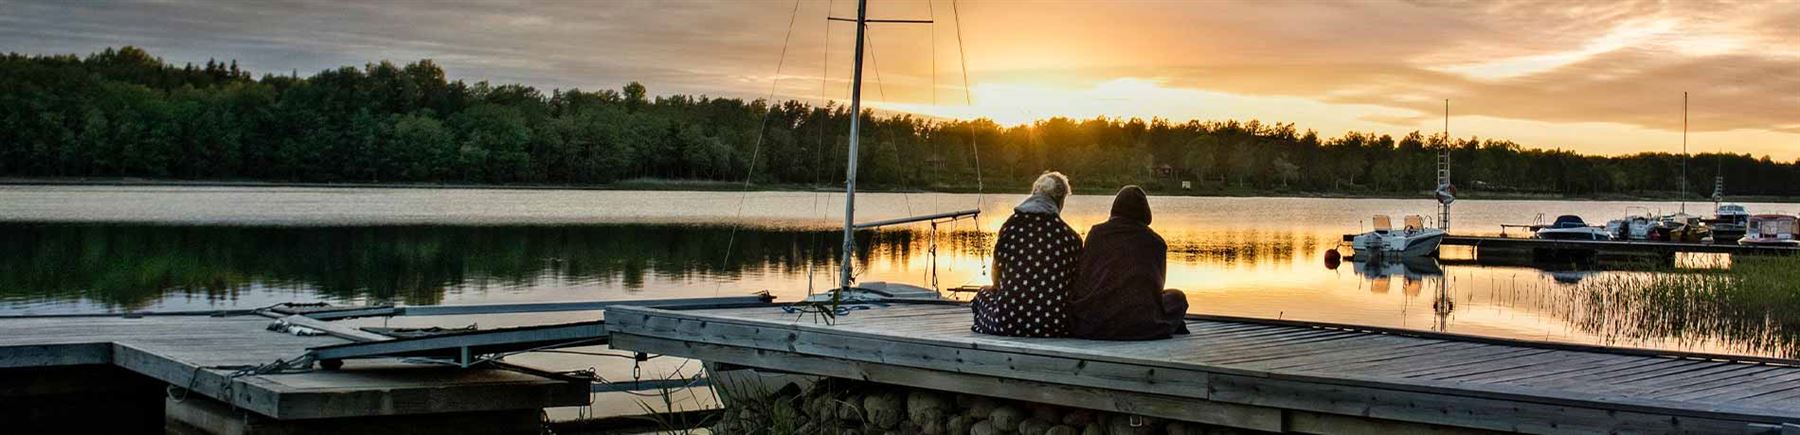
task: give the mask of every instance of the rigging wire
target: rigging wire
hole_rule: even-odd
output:
[[[731,256],[735,241],[735,237],[742,224],[742,216],[762,144],[766,136],[769,118],[775,111],[773,106],[764,107],[764,112],[753,148],[753,152],[746,170],[745,178],[741,189],[740,196],[724,255],[724,260],[721,266],[722,270],[729,269]],[[800,0],[795,0],[790,15],[790,22],[783,40],[783,44],[771,82],[769,96],[764,100],[766,104],[771,104],[778,89],[781,73],[791,41],[800,5]],[[720,279],[715,287],[716,296],[725,281]]]
[[[932,23],[931,30],[931,91],[932,106],[936,107],[939,103],[939,91],[937,82],[939,70],[937,64],[938,57],[937,50],[937,36],[934,0],[926,0],[929,17]]]
[[[969,142],[977,183],[977,213],[974,218],[977,237],[976,250],[977,258],[986,258],[986,251],[985,232],[980,220],[981,216],[979,212],[985,205],[985,189],[981,171],[979,148],[977,143],[978,135],[977,129],[974,121],[964,121],[969,124],[970,134]],[[973,109],[972,94],[967,65],[966,46],[963,41],[960,14],[957,0],[951,0],[952,7],[962,80],[966,106]],[[988,276],[988,261],[981,261],[981,276]]]
[[[826,146],[827,122],[830,118],[829,101],[828,95],[831,22],[830,17],[835,7],[835,0],[828,2],[825,15],[828,19],[822,20],[824,31],[820,81],[818,105],[809,116],[816,115],[818,120],[814,125],[818,132],[818,140],[815,148],[814,181],[812,187],[813,191],[813,214],[825,218],[824,214],[819,209],[819,202],[824,193],[821,189],[823,185],[824,150]],[[811,254],[807,260],[807,294],[809,298],[815,294],[816,254],[820,248],[818,241],[819,231],[810,231]]]
[[[879,101],[887,101],[885,94],[885,85],[881,78],[878,60],[875,50],[872,28],[865,25],[866,48],[868,49],[870,62],[878,89]],[[901,188],[901,192],[908,216],[915,215],[910,199],[909,187],[902,177],[901,183],[897,186]],[[905,167],[904,163],[901,159],[897,143],[894,139],[893,130],[887,129],[889,139],[887,145],[894,149],[894,156],[896,163],[896,168]],[[860,114],[853,114],[853,116],[860,116]]]

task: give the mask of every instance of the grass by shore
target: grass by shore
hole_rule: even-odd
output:
[[[203,180],[124,178],[0,178],[0,186],[127,186],[348,188],[451,189],[692,191],[738,192],[746,187],[742,182],[703,180],[660,179],[631,179],[605,184],[511,184],[270,181],[262,180]],[[1143,185],[1153,195],[1177,196],[1333,198],[1356,199],[1421,199],[1430,197],[1429,192],[1402,193],[1390,192],[1319,192],[1295,190],[1245,188],[1236,186],[1204,185],[1194,189],[1184,189],[1153,185]],[[1523,200],[1680,201],[1677,192],[1647,192],[1640,194],[1565,195],[1545,193],[1465,191],[1457,197],[1462,200]],[[984,190],[975,185],[893,186],[859,184],[858,192],[973,193]],[[753,191],[841,191],[842,184],[823,185],[754,183],[747,187]],[[1730,202],[1800,203],[1800,197],[1732,196]],[[987,193],[1024,193],[1029,187],[1024,183],[991,183],[984,187]],[[1074,186],[1077,194],[1108,195],[1116,193],[1116,186],[1086,185],[1078,182]],[[1689,202],[1707,202],[1710,198],[1690,197]]]

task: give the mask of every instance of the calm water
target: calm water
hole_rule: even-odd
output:
[[[842,206],[841,194],[798,192],[755,193],[486,190],[133,187],[0,187],[0,314],[247,308],[287,301],[441,304],[739,295],[765,290],[789,301],[834,284]],[[1171,244],[1169,286],[1188,289],[1194,312],[1427,329],[1503,337],[1792,357],[1800,346],[1800,300],[1675,300],[1610,292],[1594,284],[1654,273],[1696,273],[1730,264],[1725,258],[1681,257],[1676,264],[1538,264],[1527,259],[1482,257],[1447,247],[1443,261],[1325,267],[1323,254],[1374,214],[1433,214],[1430,200],[1152,197],[1155,225]],[[859,216],[873,220],[980,206],[985,212],[979,221],[889,229],[860,235],[859,280],[929,284],[934,273],[941,288],[986,283],[986,244],[1019,195],[859,194]],[[1455,232],[1494,234],[1502,223],[1531,223],[1536,215],[1578,214],[1598,222],[1637,206],[1674,212],[1678,204],[1571,201],[1462,201],[1454,209]],[[1111,197],[1079,196],[1071,199],[1064,217],[1081,232],[1104,219]],[[1752,211],[1795,213],[1800,205],[1748,204]],[[1693,204],[1689,211],[1705,211],[1711,204]]]

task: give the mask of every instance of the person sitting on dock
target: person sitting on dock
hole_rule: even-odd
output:
[[[1071,189],[1067,177],[1055,171],[1039,176],[1033,186],[1031,196],[1014,208],[1014,213],[1001,227],[996,241],[993,264],[994,284],[978,293],[971,304],[974,314],[973,331],[981,334],[1030,337],[1063,337],[1069,334],[1069,313],[1067,304],[1082,246],[1080,236],[1061,219],[1060,212]]]
[[[1189,304],[1180,290],[1165,289],[1167,245],[1163,238],[1150,228],[1151,213],[1145,192],[1137,186],[1124,186],[1116,196],[1109,220],[1091,228],[1079,262],[1079,277],[1072,289],[1070,308],[1073,322],[1072,337],[1113,340],[1142,340],[1167,338],[1174,334],[1187,334],[1184,316]]]

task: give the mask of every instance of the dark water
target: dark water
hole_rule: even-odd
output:
[[[0,187],[0,314],[247,308],[289,301],[427,304],[684,297],[746,294],[764,289],[788,301],[834,284],[840,239],[839,195],[806,192],[736,193],[358,189],[112,188]],[[1800,346],[1800,290],[1789,294],[1685,294],[1631,290],[1634,281],[1667,274],[1706,274],[1731,264],[1725,257],[1683,256],[1672,265],[1649,260],[1573,263],[1482,255],[1448,248],[1442,261],[1325,267],[1323,254],[1373,213],[1429,213],[1430,201],[1263,198],[1157,198],[1152,199],[1157,229],[1171,242],[1169,286],[1187,289],[1195,312],[1427,329],[1502,337],[1791,357]],[[895,228],[859,234],[858,279],[953,287],[986,283],[987,243],[1017,196],[980,197],[984,217],[976,222]],[[1455,210],[1459,233],[1495,233],[1499,223],[1528,223],[1538,214],[1580,213],[1599,221],[1637,205],[1674,210],[1676,204],[1533,201],[1464,201]],[[975,206],[974,195],[859,195],[862,216],[876,219]],[[1109,197],[1072,197],[1065,217],[1080,231],[1104,218]],[[1786,211],[1793,206],[1751,204],[1752,211]]]

